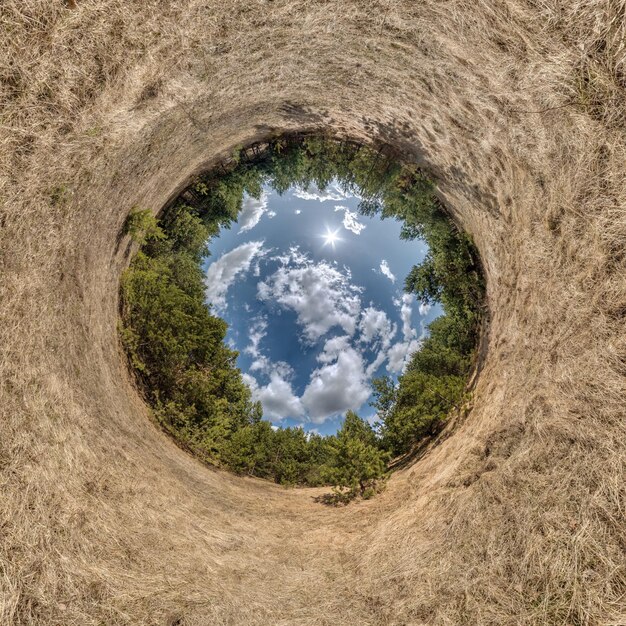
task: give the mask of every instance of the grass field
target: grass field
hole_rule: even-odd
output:
[[[0,6],[0,624],[252,625],[626,625],[626,2],[622,0],[346,0],[331,3],[321,0],[4,0]],[[288,489],[207,469],[173,444],[151,421],[127,370],[117,334],[119,277],[135,250],[121,228],[133,206],[159,211],[198,172],[244,144],[283,132],[320,129],[359,141],[383,140],[425,167],[437,181],[439,196],[476,243],[485,266],[491,319],[485,361],[473,391],[473,408],[413,465],[394,474],[384,494],[340,510],[314,503],[318,490]]]

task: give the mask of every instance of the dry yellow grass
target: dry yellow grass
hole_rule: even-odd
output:
[[[0,16],[0,624],[121,624],[146,625],[265,624],[626,625],[625,423],[626,401],[626,3],[622,0],[341,0],[139,0],[2,0]],[[323,128],[360,140],[383,139],[422,163],[437,177],[440,195],[475,239],[487,270],[491,327],[487,360],[476,387],[474,409],[453,434],[410,468],[395,475],[382,496],[337,511],[313,503],[310,490],[291,490],[206,469],[180,450],[153,426],[127,375],[116,337],[118,278],[128,259],[128,241],[117,239],[126,214],[135,205],[157,210],[197,171],[238,145],[283,130]]]

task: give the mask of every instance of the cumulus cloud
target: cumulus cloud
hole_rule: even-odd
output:
[[[393,345],[390,349],[387,355],[388,360],[387,369],[389,372],[396,373],[404,372],[410,360],[411,355],[420,348],[421,342],[416,339],[412,339],[412,340],[399,342]]]
[[[313,371],[310,381],[303,394],[301,401],[311,421],[318,423],[322,423],[331,416],[344,413],[348,410],[356,410],[366,401],[370,394],[370,389],[364,367],[363,355],[348,344],[349,337],[341,337],[327,341],[322,353],[318,359],[323,365],[319,368]]]
[[[351,337],[347,336],[340,336],[329,339],[325,342],[323,350],[317,357],[317,361],[324,364],[330,363],[336,360],[341,353],[351,348]]]
[[[383,344],[388,344],[396,332],[397,328],[389,319],[385,311],[370,306],[363,310],[359,324],[360,338],[362,342],[369,343],[380,337]]]
[[[242,208],[238,216],[237,222],[239,225],[238,235],[250,230],[256,226],[267,209],[268,201],[267,195],[264,191],[259,199],[257,199],[252,197],[247,194],[244,194],[242,204]]]
[[[250,373],[245,375],[246,382],[251,386],[253,399],[261,401],[265,413],[271,420],[304,417],[315,423],[321,423],[331,417],[343,414],[348,410],[358,410],[371,394],[370,380],[380,366],[388,359],[388,370],[394,372],[402,371],[413,351],[420,346],[413,329],[405,326],[409,318],[410,302],[397,301],[399,306],[404,306],[405,338],[391,346],[398,327],[390,321],[386,313],[371,306],[362,311],[357,327],[358,335],[339,335],[326,340],[317,358],[319,365],[312,373],[308,384],[300,398],[296,395],[290,381],[295,371],[285,362],[274,363],[261,353],[260,344],[267,334],[267,322],[265,318],[254,319],[249,334],[250,344],[243,350],[255,359],[249,372],[257,371],[269,377],[270,383],[262,387]],[[359,346],[365,344],[377,351],[375,359],[368,365]]]
[[[420,316],[424,316],[427,315],[431,308],[431,305],[427,303],[421,302],[419,306],[419,312]]]
[[[298,198],[305,200],[316,200],[320,202],[334,201],[335,202],[347,199],[358,195],[345,192],[341,187],[339,183],[335,181],[322,191],[315,185],[311,185],[305,189],[301,188],[294,189],[293,195]]]
[[[273,362],[262,353],[261,344],[267,333],[267,318],[261,315],[252,320],[249,332],[249,345],[243,350],[254,359],[245,380],[251,386],[253,399],[262,402],[265,415],[273,421],[287,417],[303,418],[314,423],[321,423],[348,410],[358,410],[371,394],[370,379],[386,361],[389,373],[399,373],[405,370],[412,354],[422,343],[412,324],[414,297],[406,293],[394,301],[401,317],[401,338],[394,343],[398,328],[385,311],[371,305],[361,310],[360,289],[352,284],[349,271],[323,262],[316,263],[294,246],[286,254],[272,258],[280,264],[277,270],[258,286],[258,298],[278,304],[283,308],[294,311],[308,341],[313,343],[334,328],[342,328],[343,334],[326,339],[317,357],[318,367],[314,369],[300,398],[292,386],[294,371],[286,362]],[[260,385],[254,372],[269,379],[269,384]],[[374,352],[373,360],[365,359],[368,351]]]
[[[385,349],[381,349],[376,356],[376,358],[367,366],[366,370],[366,374],[369,380],[373,376],[379,368],[388,358],[388,353]]]
[[[304,411],[301,400],[294,394],[291,383],[286,380],[277,372],[273,372],[270,376],[270,383],[264,386],[260,386],[255,378],[247,373],[242,375],[244,382],[251,388],[253,401],[260,401],[263,407],[264,416],[274,420],[280,420],[286,417],[291,417],[295,418],[304,416]]]
[[[396,279],[396,277],[392,272],[389,266],[387,260],[383,259],[380,264],[380,269],[381,273],[385,276],[393,283],[395,283]]]
[[[370,344],[370,346],[378,351],[374,361],[367,366],[366,371],[368,378],[372,376],[385,361],[392,341],[397,332],[397,328],[396,324],[392,324],[385,312],[370,306],[363,311],[359,324],[360,338],[360,343]]]
[[[302,213],[301,209],[295,209],[294,213],[297,215],[300,215]]]
[[[252,322],[249,333],[250,344],[243,351],[254,358],[258,358],[261,354],[259,345],[262,339],[267,336],[267,318],[262,316],[258,316],[252,320]]]
[[[417,338],[417,331],[413,328],[411,323],[412,313],[412,306],[414,299],[411,294],[403,294],[401,299],[394,302],[400,309],[400,314],[402,321],[402,331],[403,339],[392,346],[388,352],[388,359],[387,370],[392,373],[399,373],[404,371],[409,362],[411,355],[421,347],[421,338]]]
[[[275,258],[282,265],[264,281],[257,284],[257,296],[259,300],[273,302],[296,313],[298,323],[303,329],[305,339],[312,344],[334,327],[340,327],[349,335],[354,334],[361,307],[361,301],[359,295],[362,290],[351,283],[351,273],[346,269],[341,270],[323,261],[316,263],[296,248],[291,248],[288,254]]]
[[[265,355],[259,354],[252,363],[250,367],[250,371],[259,371],[269,376],[275,373],[279,375],[282,379],[288,380],[292,378],[294,374],[294,370],[289,364],[284,361],[279,361],[275,362],[271,360]]]
[[[358,221],[358,214],[352,211],[347,207],[338,204],[335,208],[335,212],[342,211],[344,212],[343,221],[343,227],[357,235],[359,235],[362,230],[366,228],[366,225]]]
[[[268,217],[271,219],[273,219],[278,214],[275,211],[271,210],[267,212]]]
[[[287,380],[293,377],[294,371],[292,367],[287,363],[283,361],[274,362],[265,355],[263,353],[260,347],[260,343],[267,335],[267,329],[268,325],[266,316],[258,316],[252,319],[249,334],[249,344],[244,348],[243,352],[249,355],[253,360],[250,366],[250,371],[258,371],[269,376],[275,372],[282,378]]]
[[[402,329],[405,340],[415,336],[417,332],[412,327],[412,306],[414,299],[413,295],[404,293],[402,296],[400,302],[396,301],[400,306],[400,312],[403,325]]]
[[[263,241],[253,241],[241,245],[223,255],[208,267],[206,277],[206,293],[207,301],[214,306],[217,310],[224,309],[226,305],[226,296],[228,289],[239,275],[248,271],[252,262],[256,257],[263,256],[266,252],[263,248]]]
[[[296,197],[305,200],[316,200],[320,202],[333,201],[339,201],[345,199],[345,195],[341,193],[333,192],[310,191],[301,189],[297,189],[292,193]]]
[[[270,381],[267,385],[261,387],[255,377],[247,373],[243,375],[244,381],[251,387],[253,401],[260,401],[263,407],[264,414],[271,419],[278,420],[288,417],[301,417],[305,413],[300,400],[294,393],[289,379],[293,376],[293,369],[285,362],[274,363],[260,350],[260,343],[267,335],[268,320],[261,315],[252,320],[249,336],[249,344],[243,351],[254,359],[249,371],[257,371],[269,377]]]

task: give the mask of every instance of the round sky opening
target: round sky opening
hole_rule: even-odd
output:
[[[415,264],[422,262],[429,249],[423,239],[401,240],[401,222],[359,213],[360,195],[345,190],[337,179],[321,190],[314,185],[304,188],[293,185],[281,194],[267,184],[258,198],[244,195],[241,213],[231,228],[224,228],[209,244],[211,255],[206,260],[207,304],[229,324],[226,342],[239,353],[237,364],[255,399],[262,403],[264,417],[277,426],[299,426],[322,435],[335,433],[347,411],[353,410],[372,423],[376,421],[375,411],[369,404],[372,398],[371,379],[384,375],[398,378],[427,334],[427,324],[442,313],[440,305],[426,305],[404,291],[404,279]]]

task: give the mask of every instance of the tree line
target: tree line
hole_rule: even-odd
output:
[[[471,240],[446,216],[433,191],[433,184],[420,169],[374,148],[318,136],[295,136],[273,140],[251,151],[237,151],[228,165],[199,176],[156,221],[149,210],[132,210],[126,223],[126,232],[142,246],[121,279],[121,337],[131,365],[157,420],[173,437],[205,461],[239,473],[266,478],[282,484],[335,485],[337,499],[349,499],[359,494],[367,497],[376,491],[391,459],[404,454],[440,428],[452,408],[461,402],[478,335],[484,283]],[[247,387],[236,364],[238,354],[225,344],[227,324],[213,313],[205,301],[203,262],[209,255],[210,239],[237,220],[244,194],[259,198],[265,184],[282,193],[294,185],[305,188],[314,183],[322,191],[336,179],[346,191],[360,195],[360,213],[402,220],[402,238],[423,238],[430,248],[426,258],[407,276],[404,289],[425,303],[441,302],[445,314],[429,324],[429,335],[396,382],[388,376],[373,380],[378,422],[374,427],[350,410],[336,435],[321,436],[296,428],[273,429]]]

